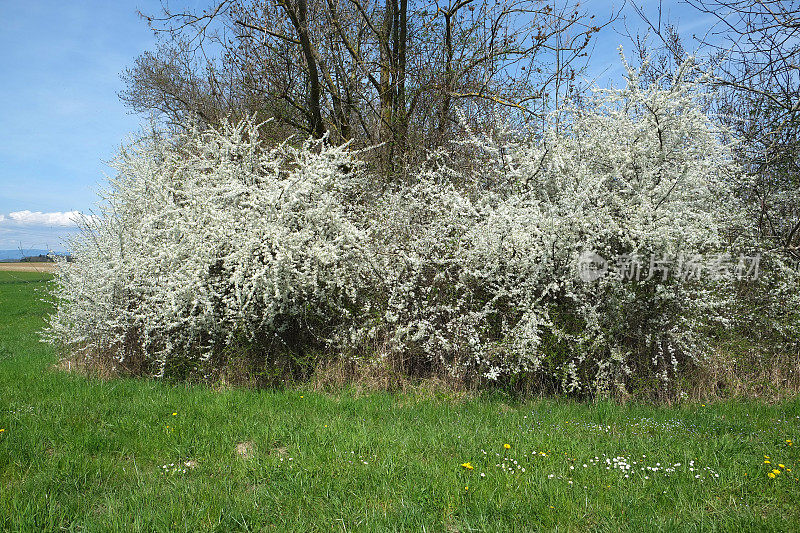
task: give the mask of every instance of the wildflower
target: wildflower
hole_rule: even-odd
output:
[[[480,476],[482,477],[482,478],[486,476],[485,473],[481,472]]]
[[[772,472],[777,475],[779,475],[781,473],[780,470],[776,469],[775,470],[774,468]]]
[[[764,460],[764,464],[770,464],[772,463],[768,460]]]
[[[305,397],[302,395],[300,395],[300,399],[303,399]]]
[[[507,443],[503,445],[504,447],[504,449],[510,449],[511,447],[511,445]]]
[[[460,465],[467,470],[472,470],[474,469],[473,464],[472,466],[470,462],[466,462]]]
[[[465,491],[468,491],[469,487],[467,486],[465,486]]]
[[[177,414],[177,412],[173,412],[172,415],[172,416],[176,416]]]
[[[6,430],[4,428],[0,428],[0,433],[2,433]]]
[[[770,456],[766,455],[764,455],[764,459],[770,459]]]
[[[772,472],[771,472],[767,474],[769,478],[773,478],[774,479],[776,477],[774,473]]]

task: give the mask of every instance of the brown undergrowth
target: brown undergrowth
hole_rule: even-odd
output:
[[[559,396],[559,392],[535,379],[521,380],[517,383],[501,385],[486,383],[468,382],[442,369],[432,368],[410,372],[401,361],[388,356],[375,358],[357,357],[342,357],[329,360],[319,359],[315,366],[299,376],[286,367],[273,374],[268,384],[254,373],[251,366],[235,363],[203,376],[195,375],[186,381],[208,383],[213,389],[288,387],[333,394],[349,389],[357,395],[380,391],[398,393],[405,398],[462,400],[493,389],[501,389],[518,398],[547,397]],[[670,404],[683,401],[707,401],[731,399],[758,399],[770,402],[780,401],[800,395],[800,355],[776,354],[755,346],[742,347],[720,346],[704,367],[697,367],[681,376],[680,384],[670,396],[654,397],[651,391],[641,389],[628,392],[618,392],[611,399],[621,402],[634,401],[654,401]],[[128,376],[145,375],[142,365],[118,365],[110,355],[88,357],[64,356],[52,367],[58,371],[71,372],[105,380]],[[586,400],[597,399],[587,395]]]

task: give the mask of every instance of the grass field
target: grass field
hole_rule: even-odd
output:
[[[282,531],[350,530],[468,531],[481,530],[636,531],[672,530],[800,531],[800,400],[774,405],[746,402],[691,404],[667,408],[645,405],[540,400],[517,403],[499,396],[462,399],[433,394],[323,394],[302,390],[276,391],[221,390],[128,379],[105,382],[55,370],[53,352],[36,337],[49,306],[44,302],[47,275],[0,271],[0,530]]]

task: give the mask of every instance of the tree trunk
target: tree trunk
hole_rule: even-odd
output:
[[[321,88],[316,58],[309,34],[307,16],[307,5],[306,0],[298,0],[296,11],[289,6],[287,0],[279,0],[296,30],[306,64],[309,81],[308,100],[308,119],[312,135],[316,138],[321,138],[326,131],[321,114]]]

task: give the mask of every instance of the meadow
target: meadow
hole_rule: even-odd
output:
[[[375,531],[379,530],[442,531],[661,531],[800,531],[800,399],[777,403],[737,400],[660,406],[646,403],[578,402],[562,399],[517,399],[497,393],[467,396],[420,388],[408,393],[365,392],[354,389],[325,393],[298,386],[280,390],[254,390],[169,383],[144,379],[101,380],[61,369],[52,348],[38,341],[50,304],[46,303],[47,273],[0,272],[0,531],[168,530],[185,531]]]

